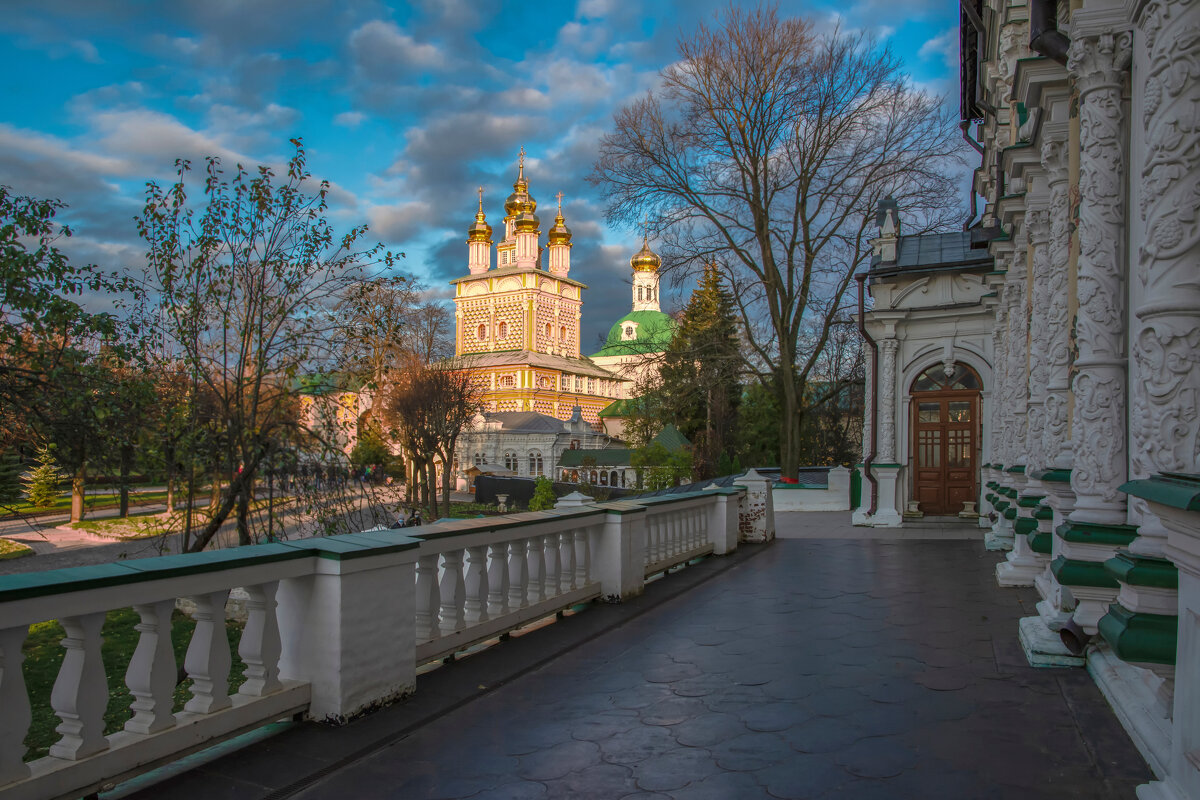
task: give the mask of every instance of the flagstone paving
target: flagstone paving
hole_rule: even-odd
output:
[[[992,576],[996,559],[973,533],[971,540],[781,540],[696,580],[697,584],[606,628],[548,662],[517,674],[502,687],[463,701],[404,735],[393,735],[303,780],[305,760],[322,760],[320,743],[340,734],[368,741],[366,729],[383,724],[381,715],[314,737],[308,725],[263,744],[274,759],[248,753],[241,774],[229,763],[211,771],[209,784],[195,777],[149,790],[160,796],[195,796],[331,798],[810,798],[1133,798],[1135,786],[1153,777],[1084,670],[1034,670],[1025,663],[1016,638],[1018,617],[1035,613],[1033,590],[999,589]],[[476,662],[473,675],[486,675],[488,653],[452,666]],[[552,627],[566,630],[598,612],[591,611]],[[262,774],[269,763],[294,781]]]

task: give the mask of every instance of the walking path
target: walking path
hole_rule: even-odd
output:
[[[1135,786],[1153,777],[1085,671],[1027,667],[1017,641],[1017,618],[1033,613],[1033,591],[997,588],[992,574],[998,555],[984,551],[979,531],[961,526],[956,539],[918,540],[884,530],[864,540],[842,514],[779,517],[782,540],[698,564],[650,585],[646,597],[618,606],[600,606],[420,677],[415,697],[340,728],[303,724],[144,791],[143,797],[323,798],[766,798],[1133,798]],[[800,538],[822,528],[827,539]]]

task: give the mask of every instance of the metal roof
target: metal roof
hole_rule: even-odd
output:
[[[878,257],[872,258],[871,273],[890,273],[908,270],[922,270],[989,268],[995,262],[987,249],[972,249],[970,231],[958,231],[949,233],[927,234],[899,237],[897,244],[897,257],[895,262],[882,263]]]

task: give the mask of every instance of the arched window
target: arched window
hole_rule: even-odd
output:
[[[512,451],[506,451],[504,454],[504,468],[515,473],[518,469],[518,458],[516,453]]]
[[[499,322],[498,331],[498,338],[502,339],[506,338],[507,334],[507,326],[506,322]]]
[[[635,334],[633,326],[625,326],[625,336],[630,339],[634,338]]]
[[[529,463],[529,476],[539,476],[543,475],[543,457],[539,450],[531,450],[528,457]]]
[[[486,463],[484,454],[481,452],[476,452],[473,457],[474,465],[476,466],[480,466]]]
[[[954,363],[948,371],[944,366],[931,367],[916,378],[912,386],[912,393],[952,390],[977,390],[981,388],[980,380],[974,370],[964,364]]]
[[[567,332],[565,326],[560,326],[560,341],[566,342],[567,338]]]
[[[598,483],[598,474],[596,470],[592,470],[590,474],[590,481],[593,485]]]
[[[639,286],[637,290],[638,296],[638,301],[642,301],[644,300],[643,293],[643,287]]]
[[[552,325],[548,322],[545,327],[545,335],[547,339],[552,338]]]
[[[580,440],[572,439],[570,443],[569,449],[574,450],[579,449],[580,445]]]
[[[602,470],[599,475],[599,481],[600,485],[608,485],[608,473]]]
[[[609,485],[616,487],[619,479],[617,471],[611,471],[609,479]]]
[[[487,337],[487,327],[485,324],[481,324],[478,326],[477,335],[479,340],[485,340]]]

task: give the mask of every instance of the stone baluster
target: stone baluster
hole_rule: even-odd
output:
[[[527,556],[528,540],[519,539],[509,543],[508,575],[509,579],[509,610],[514,611],[527,607],[529,603],[529,573]]]
[[[257,697],[269,695],[281,689],[282,685],[279,679],[279,661],[282,649],[277,613],[277,600],[278,581],[274,581],[248,587],[247,620],[239,645],[238,653],[245,665],[245,681],[239,689],[240,695]]]
[[[177,667],[171,640],[171,618],[175,603],[173,598],[152,603],[133,606],[141,621],[135,626],[140,636],[126,672],[126,683],[134,699],[130,707],[133,714],[124,726],[126,731],[148,734],[169,728],[176,723],[172,712],[173,696],[177,678]]]
[[[441,602],[438,578],[438,554],[423,555],[418,558],[416,570],[415,625],[415,634],[417,641],[427,641],[440,637],[438,615]]]
[[[468,625],[488,621],[489,591],[486,545],[466,549],[467,563],[465,585],[464,619]]]
[[[196,624],[185,658],[184,665],[188,675],[193,680],[192,695],[184,707],[186,711],[205,714],[214,712],[232,706],[228,691],[229,673],[232,661],[226,626],[225,606],[229,593],[228,588],[194,597],[195,607],[194,617]]]
[[[1126,227],[1127,141],[1122,91],[1130,60],[1130,33],[1107,32],[1097,35],[1073,37],[1067,65],[1079,94],[1080,142],[1079,187],[1080,195],[1077,294],[1079,302],[1075,328],[1076,347],[1072,436],[1074,464],[1070,479],[1076,502],[1066,524],[1055,531],[1062,541],[1061,555],[1054,560],[1055,577],[1070,590],[1078,605],[1072,619],[1091,635],[1116,593],[1117,582],[1103,570],[1103,562],[1135,537],[1135,529],[1127,524],[1126,499],[1119,489],[1127,474],[1126,355]]]
[[[445,636],[465,628],[466,624],[464,615],[466,594],[463,570],[464,550],[450,550],[442,554],[442,571],[440,585],[440,593],[441,601],[439,626],[441,634]]]
[[[591,554],[589,540],[589,532],[584,529],[575,529],[573,536],[574,548],[576,555],[576,588],[582,588],[590,582],[591,576]]]
[[[25,749],[24,740],[32,719],[31,709],[22,669],[23,655],[22,648],[28,632],[27,625],[0,629],[0,708],[4,708],[4,724],[0,726],[0,786],[27,777],[31,771],[23,760]]]
[[[562,569],[560,583],[560,591],[564,593],[579,588],[582,584],[578,583],[577,568],[577,555],[574,544],[574,531],[565,531],[559,534],[558,547],[561,555]]]
[[[489,616],[496,617],[509,613],[509,579],[507,558],[508,552],[508,543],[496,543],[489,546],[488,589],[487,603]]]
[[[545,595],[548,600],[559,595],[562,564],[557,533],[544,535],[542,538],[544,558],[546,569],[544,581],[545,585]]]
[[[528,579],[528,601],[531,606],[547,599],[546,590],[546,581],[547,571],[545,559],[543,538],[538,536],[527,539]]]
[[[50,749],[50,756],[76,761],[108,748],[108,744],[103,732],[103,717],[108,701],[107,680],[101,655],[102,637],[101,631],[105,620],[104,611],[79,616],[61,618],[60,623],[67,634],[62,643],[66,652],[51,694],[51,704],[57,716],[62,720],[55,730],[63,736]]]

